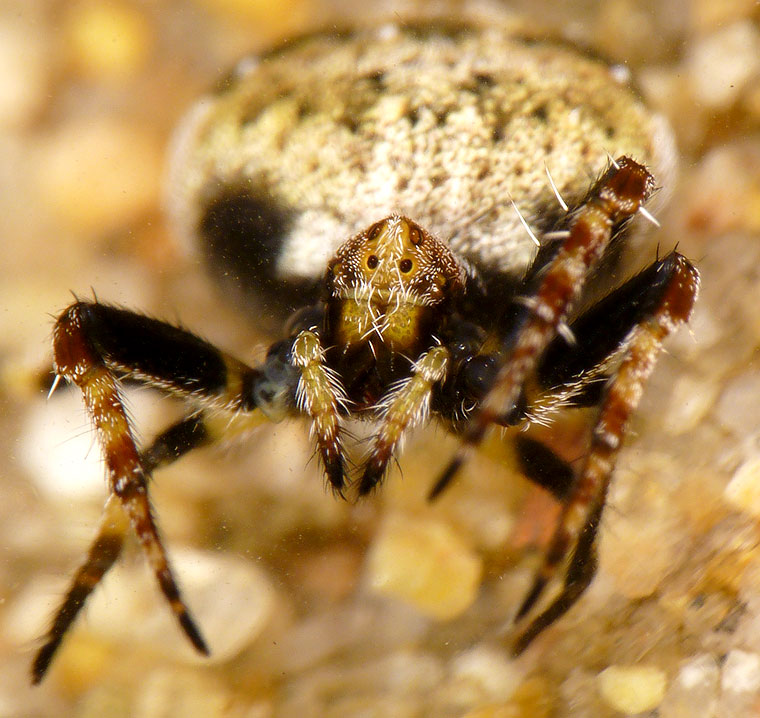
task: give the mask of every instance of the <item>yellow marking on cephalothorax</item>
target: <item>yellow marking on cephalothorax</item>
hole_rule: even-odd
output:
[[[332,300],[342,302],[336,328],[339,341],[345,345],[367,342],[374,338],[390,345],[393,351],[407,351],[420,342],[424,315],[432,308],[440,304],[448,297],[460,292],[464,283],[464,271],[447,245],[426,232],[412,220],[397,214],[383,219],[343,244],[332,261],[328,275]]]

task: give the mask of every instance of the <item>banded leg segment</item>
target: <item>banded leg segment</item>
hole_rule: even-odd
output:
[[[516,621],[526,615],[537,602],[548,582],[553,578],[571,546],[575,546],[569,564],[562,590],[545,611],[537,616],[518,639],[514,648],[516,654],[520,654],[540,632],[567,611],[590,584],[596,568],[593,546],[615,461],[620,450],[628,422],[639,402],[645,384],[652,371],[663,341],[676,327],[688,321],[698,293],[699,277],[695,268],[681,255],[674,253],[655,266],[667,279],[660,301],[650,314],[632,329],[624,344],[625,349],[621,364],[608,383],[592,434],[591,444],[582,469],[563,508],[555,533],[532,587],[518,612]]]
[[[513,409],[526,377],[534,370],[543,351],[557,334],[558,330],[581,291],[590,270],[597,264],[608,247],[616,227],[634,215],[650,195],[654,187],[654,180],[644,167],[625,157],[620,159],[600,178],[585,201],[572,217],[568,236],[563,242],[562,247],[543,274],[536,295],[529,300],[528,313],[519,330],[516,341],[494,383],[464,434],[460,449],[438,479],[430,494],[431,500],[440,494],[450,482],[473,449],[482,441],[488,427]]]
[[[91,593],[115,562],[121,553],[129,521],[113,493],[107,501],[96,538],[89,550],[86,560],[78,570],[45,638],[45,643],[36,654],[32,667],[32,684],[39,684],[46,672],[67,631],[73,623]]]
[[[45,642],[36,655],[32,668],[32,682],[37,685],[44,676],[65,635],[84,606],[89,596],[120,556],[129,525],[129,521],[116,496],[112,493],[108,498],[96,537],[92,543],[85,560],[78,570],[45,638]],[[218,437],[205,416],[199,412],[182,419],[169,427],[155,438],[151,445],[141,454],[140,459],[144,471],[148,474],[175,461],[194,449],[214,442]]]
[[[389,462],[406,431],[425,421],[428,416],[433,388],[445,380],[448,372],[451,357],[448,349],[443,346],[436,346],[427,351],[414,363],[412,376],[406,379],[380,402],[379,407],[382,411],[382,423],[374,441],[373,447],[365,464],[358,490],[360,497],[368,494],[382,478]]]
[[[98,337],[92,335],[86,316],[90,309],[102,305],[82,305],[78,303],[69,308],[56,323],[54,330],[54,361],[57,374],[76,384],[82,391],[86,407],[95,427],[104,457],[110,489],[127,515],[164,595],[184,632],[199,652],[208,653],[208,649],[183,600],[173,575],[153,517],[148,495],[148,474],[136,447],[114,375],[108,367],[98,346]]]
[[[292,344],[291,355],[292,364],[301,372],[296,392],[296,401],[298,409],[312,418],[312,429],[327,478],[335,491],[341,495],[345,486],[346,462],[342,443],[340,419],[340,410],[347,405],[347,398],[339,378],[325,363],[324,351],[318,335],[313,330],[303,330],[296,337]]]

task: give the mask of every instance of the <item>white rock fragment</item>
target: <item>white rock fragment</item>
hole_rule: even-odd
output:
[[[371,588],[379,593],[407,601],[420,611],[433,618],[447,620],[460,614],[470,606],[475,599],[482,574],[482,559],[446,524],[437,520],[415,516],[391,515],[375,539],[368,562],[368,582]]]
[[[697,43],[694,48],[688,61],[689,73],[693,91],[697,101],[716,108],[728,107],[742,91],[747,83],[760,71],[760,32],[752,21],[748,19],[724,27]]]
[[[509,660],[507,654],[502,650],[486,646],[477,646],[456,656],[451,663],[451,679],[457,692],[469,692],[473,694],[474,703],[487,701],[498,702],[507,701],[513,694],[523,677],[523,672],[519,670],[515,661]]]
[[[139,692],[136,697],[133,715],[137,718],[221,718],[230,715],[229,710],[232,698],[230,693],[221,682],[216,680],[207,672],[203,673],[200,669],[172,669],[160,669],[149,673],[139,687]]]
[[[734,507],[756,518],[760,518],[760,457],[753,456],[742,464],[736,471],[725,489],[725,498]]]
[[[723,692],[760,694],[760,655],[739,650],[734,650],[729,653],[723,666],[721,685]]]
[[[747,427],[760,425],[760,407],[756,399],[760,392],[760,373],[756,370],[746,370],[726,383],[716,407],[716,417],[722,428],[732,432],[738,437],[743,437],[747,435]]]
[[[46,498],[57,501],[84,501],[105,496],[107,489],[105,468],[95,432],[85,410],[81,393],[77,388],[59,391],[46,402],[41,401],[34,404],[27,416],[19,455],[22,464]],[[141,433],[152,437],[154,429],[160,426],[165,415],[160,404],[149,392],[137,390],[125,390],[122,395],[130,415],[138,416]]]
[[[732,650],[727,656],[723,666],[721,681],[721,693],[719,701],[717,715],[721,718],[755,718],[758,714],[760,690],[760,654],[739,650]]]
[[[87,626],[92,633],[114,641],[143,644],[174,659],[189,662],[222,662],[238,654],[257,637],[272,615],[275,604],[275,592],[267,576],[256,564],[238,557],[188,549],[171,549],[170,560],[184,596],[211,650],[211,657],[204,657],[195,652],[178,626],[168,606],[154,585],[156,580],[144,565],[117,565],[106,579],[103,588],[93,594],[87,612]]]
[[[693,658],[682,664],[676,677],[669,686],[664,700],[659,709],[660,718],[693,718],[697,716],[704,718],[712,718],[716,715],[720,678],[720,669],[714,657],[706,653]]]
[[[8,21],[7,15],[0,24],[0,126],[15,127],[30,122],[43,105],[48,91],[49,76],[48,51],[42,34],[34,31],[33,26],[20,21]]]
[[[667,683],[665,672],[656,666],[636,665],[627,666],[621,665],[612,665],[598,675],[598,685],[600,694],[605,702],[614,709],[629,715],[645,712],[655,709],[663,700]]]

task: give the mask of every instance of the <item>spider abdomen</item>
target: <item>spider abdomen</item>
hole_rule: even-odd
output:
[[[522,39],[504,29],[464,24],[428,23],[424,25],[388,25],[341,34],[316,34],[257,58],[243,61],[221,89],[202,100],[185,121],[172,164],[169,204],[180,233],[216,274],[255,306],[280,316],[316,298],[325,265],[343,241],[390,214],[407,215],[484,273],[520,279],[536,254],[536,246],[511,204],[511,199],[539,237],[565,215],[547,176],[548,169],[557,192],[572,208],[584,198],[590,179],[604,170],[610,156],[628,155],[647,165],[662,184],[669,183],[674,156],[671,134],[662,119],[650,113],[613,69],[560,43]]]

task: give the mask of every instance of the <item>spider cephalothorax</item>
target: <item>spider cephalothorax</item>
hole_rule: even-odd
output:
[[[175,171],[174,209],[216,274],[267,307],[279,290],[280,308],[296,309],[262,364],[251,367],[184,329],[99,302],[74,302],[56,320],[53,345],[55,374],[80,387],[101,443],[111,493],[99,534],[58,613],[33,666],[33,680],[41,680],[57,648],[91,591],[120,555],[126,530],[131,525],[182,629],[200,652],[208,649],[178,590],[149,504],[148,485],[154,469],[220,437],[208,421],[213,413],[308,419],[327,480],[339,495],[352,485],[363,496],[380,483],[406,432],[430,416],[460,436],[460,449],[431,488],[431,499],[443,491],[491,425],[526,424],[547,407],[597,407],[584,462],[576,470],[544,448],[523,441],[523,454],[544,458],[523,468],[527,477],[551,491],[563,506],[556,532],[517,619],[528,613],[565,562],[564,580],[555,598],[522,631],[514,647],[517,653],[574,604],[594,576],[596,535],[614,465],[630,419],[664,338],[689,318],[699,287],[695,267],[674,250],[593,302],[583,302],[602,267],[653,193],[654,177],[642,163],[668,169],[668,134],[606,67],[561,45],[521,40],[497,29],[466,26],[368,30],[340,36],[318,35],[271,55],[238,77],[192,117]],[[117,385],[128,376],[188,400],[188,414],[139,451]],[[343,423],[351,417],[377,422],[365,459],[351,471],[345,455]],[[619,159],[607,158],[605,143]]]
[[[429,335],[431,326],[439,321],[447,305],[459,297],[464,285],[464,273],[459,262],[447,245],[434,237],[410,219],[399,216],[391,216],[373,225],[342,245],[328,266],[327,287],[334,315],[331,322],[335,340],[347,347],[365,343],[384,344],[394,353],[416,353]]]

